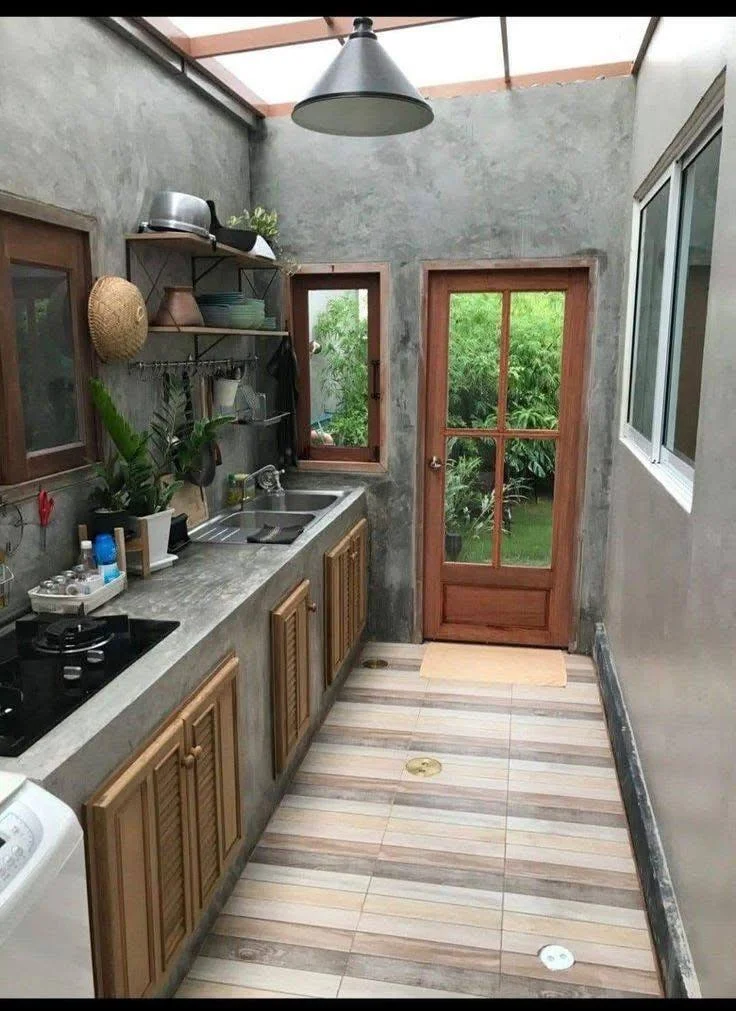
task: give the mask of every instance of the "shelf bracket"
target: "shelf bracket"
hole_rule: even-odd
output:
[[[220,264],[230,258],[225,256],[217,257],[206,257],[192,256],[192,282],[194,287],[206,276]],[[199,259],[210,260],[214,261],[200,273],[196,274],[196,264]]]

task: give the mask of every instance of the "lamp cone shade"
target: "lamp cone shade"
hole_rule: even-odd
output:
[[[320,133],[345,136],[383,136],[411,132],[429,125],[434,117],[431,108],[391,59],[379,43],[369,18],[356,18],[353,31],[334,60],[306,97],[294,106],[291,119],[299,126]]]

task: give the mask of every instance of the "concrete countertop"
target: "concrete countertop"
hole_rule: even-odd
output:
[[[313,541],[364,497],[364,487],[348,488],[334,484],[331,489],[344,495],[312,523],[292,545],[220,545],[190,543],[174,566],[155,574],[147,580],[132,578],[128,590],[93,615],[127,614],[131,617],[180,621],[179,627],[17,758],[0,758],[0,770],[21,773],[40,783],[47,781],[74,755],[121,715],[137,699],[147,691],[251,597],[286,567]]]

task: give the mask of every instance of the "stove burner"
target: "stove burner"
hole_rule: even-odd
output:
[[[10,722],[17,718],[21,709],[23,700],[23,693],[19,689],[4,685],[0,685],[0,725]]]
[[[65,654],[83,652],[103,645],[111,640],[113,633],[108,629],[104,620],[76,617],[57,620],[47,625],[33,641],[34,648],[44,653]]]

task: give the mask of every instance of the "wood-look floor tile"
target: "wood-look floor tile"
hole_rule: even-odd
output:
[[[180,985],[175,995],[175,999],[299,999],[301,995],[219,983],[187,977]]]
[[[345,857],[344,866],[347,868],[351,859],[374,858],[378,855],[379,843],[340,839],[329,837],[309,836],[284,833],[266,832],[261,838],[257,852],[269,849],[284,850],[303,850]],[[327,864],[307,864],[307,866],[320,866],[327,867]],[[259,861],[264,862],[263,858],[259,855]]]
[[[570,797],[611,799],[621,804],[617,781],[587,775],[581,773],[579,777],[570,776],[563,773],[544,771],[528,771],[511,768],[509,772],[509,792],[535,793],[540,794],[548,793],[558,796]]]
[[[618,784],[614,766],[586,766],[581,763],[569,764],[558,762],[530,760],[511,757],[509,761],[509,771],[516,773],[539,774],[552,774],[558,776],[569,776],[574,782],[579,777],[601,779],[611,783]]]
[[[498,973],[500,965],[500,951],[477,947],[410,937],[399,936],[395,933],[383,935],[369,932],[357,932],[351,950],[351,957],[358,954],[385,957],[417,963],[428,963],[435,966],[447,966],[484,973]]]
[[[623,926],[639,930],[647,930],[648,926],[646,916],[641,906],[635,908],[607,905],[600,903],[561,899],[538,894],[518,893],[509,890],[504,893],[504,911],[574,920],[584,923],[610,924],[616,926]]]
[[[506,856],[509,861],[525,861],[549,864],[561,864],[581,868],[593,868],[604,870],[618,871],[636,876],[636,868],[631,854],[627,853],[623,856],[613,855],[595,851],[585,851],[581,849],[564,849],[559,847],[522,845],[507,839]]]
[[[259,864],[251,859],[244,869],[241,880],[254,880],[331,889],[339,891],[357,892],[363,894],[367,891],[371,879],[369,875],[361,875],[314,869],[266,864]]]
[[[313,839],[308,849],[303,842],[293,837],[277,836],[274,845],[269,845],[262,837],[252,854],[252,859],[261,864],[267,864],[292,867],[298,869],[334,871],[349,873],[357,875],[370,875],[375,867],[377,847],[371,846],[368,852],[359,844],[350,844],[350,852],[338,845],[332,847],[332,851],[327,851],[322,847],[316,847]]]
[[[578,852],[584,854],[598,854],[611,856],[623,859],[633,860],[629,843],[627,839],[617,840],[602,839],[583,835],[561,834],[550,829],[547,833],[531,831],[517,831],[507,828],[506,837],[507,844],[514,846],[534,847],[538,849],[564,850],[570,852]]]
[[[349,728],[375,728],[400,731],[414,728],[420,710],[416,705],[408,706],[388,706],[370,703],[356,703],[337,701],[324,721],[324,726],[339,726]]]
[[[580,839],[603,840],[616,842],[629,845],[628,828],[579,822],[575,821],[551,820],[521,817],[509,815],[507,821],[507,831],[514,832],[541,834],[550,834],[562,836],[572,836]]]
[[[488,972],[458,967],[432,961],[413,961],[405,957],[374,956],[353,951],[348,958],[346,975],[355,978],[377,980],[442,991],[445,995],[457,993],[486,997],[494,995],[498,989],[500,977],[497,972]]]
[[[471,906],[487,909],[500,910],[502,906],[502,892],[475,888],[440,884],[422,881],[378,877],[378,875],[371,878],[368,894],[372,896],[382,896],[402,898],[446,905]]]
[[[412,898],[389,896],[369,892],[364,901],[363,910],[365,914],[375,914],[379,916],[392,916],[429,920],[437,924],[464,924],[497,930],[501,929],[501,910],[473,905],[466,905],[443,903]]]
[[[269,823],[267,831],[271,833],[289,834],[367,842],[380,842],[387,822],[387,816],[366,815],[320,810],[311,810],[288,807],[280,807]]]
[[[223,909],[224,915],[306,924],[343,929],[355,929],[360,915],[360,910],[315,905],[303,902],[256,898],[245,898],[233,894],[227,901]]]
[[[217,958],[233,962],[251,962],[284,968],[310,971],[341,976],[345,971],[348,959],[348,952],[344,950],[327,948],[319,946],[302,946],[271,941],[263,939],[247,938],[225,933],[219,934],[213,930],[205,939],[199,953],[201,957]]]
[[[503,852],[496,856],[485,851],[481,854],[466,852],[457,847],[446,846],[445,848],[421,848],[408,842],[404,845],[388,845],[385,841],[380,850],[376,871],[384,875],[386,872],[382,865],[393,863],[404,864],[408,861],[412,861],[416,867],[437,867],[444,871],[450,868],[457,870],[474,871],[490,874],[504,874],[504,863]],[[430,877],[425,880],[438,880]]]
[[[453,998],[462,999],[478,999],[469,994],[400,984],[391,982],[345,976],[342,981],[338,995],[338,999],[449,999]]]
[[[391,804],[337,798],[299,795],[290,792],[283,796],[279,806],[282,809],[301,809],[378,817],[386,817],[391,813]]]
[[[634,996],[644,995],[661,996],[661,990],[658,978],[655,974],[636,970],[576,962],[565,974],[565,983],[602,988],[608,988],[628,993]],[[524,976],[555,983],[559,981],[559,974],[546,969],[535,955],[503,951],[501,955],[501,970],[504,974]]]
[[[426,832],[420,835],[412,831],[397,831],[391,825],[401,826],[401,820],[390,822],[383,839],[382,848],[393,848],[404,847],[411,851],[420,850],[451,854],[451,859],[460,854],[474,854],[503,860],[505,849],[503,834],[499,829],[479,830],[482,838],[469,838],[446,834],[430,834]]]
[[[503,916],[503,930],[512,933],[539,935],[547,938],[541,943],[548,943],[549,938],[564,937],[573,940],[579,940],[622,947],[628,947],[649,950],[651,946],[648,930],[621,926],[545,916],[537,916],[505,910]]]
[[[656,974],[652,953],[649,948],[640,948],[616,946],[608,942],[595,942],[577,938],[570,938],[562,934],[519,933],[503,930],[502,951],[507,951],[536,956],[541,946],[552,942],[561,944],[569,948],[574,954],[576,961],[591,965],[634,970]]]
[[[480,860],[480,866],[468,866],[464,860],[462,866],[455,866],[458,862],[454,860],[451,866],[448,860],[437,862],[435,854],[429,854],[429,859],[415,859],[413,854],[404,849],[399,848],[391,851],[382,852],[374,866],[374,873],[378,877],[433,884],[500,892],[504,887],[503,860]]]
[[[288,883],[264,881],[242,878],[235,884],[232,894],[242,898],[272,900],[301,903],[329,908],[355,910],[359,911],[362,907],[364,895],[360,892],[331,889],[299,884],[294,882]]]
[[[353,929],[343,929],[317,926],[309,924],[269,920],[223,914],[218,917],[212,929],[212,933],[225,936],[268,942],[278,945],[319,948],[331,951],[349,952],[353,941],[354,933]]]
[[[340,981],[340,976],[253,963],[234,962],[218,958],[197,957],[189,972],[189,978],[246,987],[295,994],[306,997],[327,998],[336,997]]]

